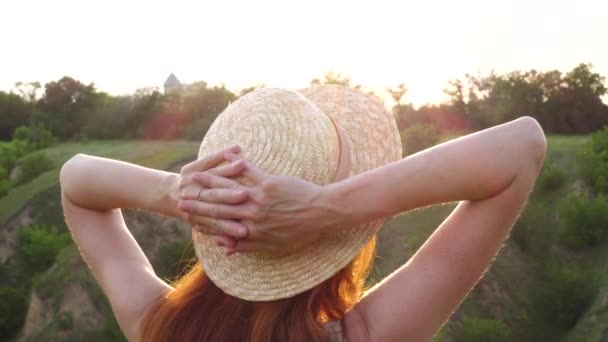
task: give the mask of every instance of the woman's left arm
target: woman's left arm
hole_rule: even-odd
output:
[[[60,174],[62,202],[65,218],[82,255],[109,299],[121,329],[130,340],[137,340],[140,322],[149,306],[161,295],[171,289],[167,284],[156,276],[150,263],[126,226],[120,208],[137,208],[191,221],[207,219],[183,214],[177,208],[179,198],[195,198],[201,195],[201,187],[194,184],[193,179],[224,161],[224,153],[237,151],[233,147],[187,165],[180,174],[165,172],[114,160],[83,155],[77,155],[64,164]],[[216,191],[215,200],[221,203],[238,203],[246,198],[246,194],[228,190]],[[241,227],[237,222],[227,220],[220,222],[209,219],[205,223],[228,234],[237,232]],[[216,169],[217,174],[228,177],[240,171],[238,164],[233,163]]]

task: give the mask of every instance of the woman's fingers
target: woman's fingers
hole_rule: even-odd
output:
[[[234,220],[218,219],[212,219],[207,217],[195,216],[190,216],[190,221],[196,231],[203,233],[213,235],[224,235],[238,239],[239,238],[245,238],[247,235],[247,227]]]
[[[227,248],[233,248],[235,247],[237,243],[237,239],[234,238],[229,236],[223,235],[208,235],[210,239],[211,239],[219,246]]]
[[[250,162],[245,159],[240,155],[235,154],[231,153],[226,153],[225,159],[231,162],[242,161],[245,163],[243,172],[242,172],[244,176],[256,184],[262,181],[267,177],[266,173]]]
[[[241,239],[236,241],[236,245],[232,247],[225,247],[226,255],[231,255],[237,253],[246,253],[259,252],[264,250],[265,246],[263,243],[258,242],[247,239]]]
[[[241,175],[245,167],[245,160],[237,160],[235,161],[218,167],[207,171],[207,172],[217,176],[229,178],[234,177]]]
[[[221,204],[239,204],[247,199],[247,194],[244,190],[236,188],[238,189],[201,189],[197,194],[196,199],[203,202]]]
[[[214,188],[237,189],[241,185],[236,181],[231,179],[225,178],[218,176],[205,172],[200,172],[202,173],[197,173],[193,175],[193,180],[197,183],[207,188]]]
[[[200,172],[208,170],[216,166],[225,160],[224,155],[227,153],[240,153],[240,148],[238,145],[234,145],[209,155],[204,158],[195,161],[187,165],[182,168],[182,173],[193,172]]]
[[[217,219],[239,219],[248,218],[252,215],[250,213],[252,210],[244,205],[233,205],[210,203],[203,202],[196,200],[183,200],[178,203],[178,209],[191,215]]]

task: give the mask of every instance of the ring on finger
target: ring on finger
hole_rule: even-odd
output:
[[[203,201],[201,197],[201,196],[203,189],[201,188],[198,193],[197,199],[199,200],[197,201]]]

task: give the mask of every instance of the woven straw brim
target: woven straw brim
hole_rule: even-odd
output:
[[[334,181],[340,150],[339,139],[334,124],[339,125],[350,144],[351,154],[351,173],[356,174],[385,164],[401,157],[401,146],[398,132],[393,118],[377,99],[349,88],[336,86],[320,86],[306,89],[298,93],[280,89],[263,89],[247,94],[229,106],[212,125],[202,142],[199,154],[200,158],[234,143],[241,145],[244,156],[269,173],[299,177],[320,184],[328,184]],[[270,301],[294,296],[323,282],[348,264],[381,226],[381,221],[357,227],[346,227],[294,253],[279,257],[274,257],[256,253],[225,256],[224,251],[205,235],[193,230],[193,239],[196,253],[210,279],[227,294],[250,301]]]

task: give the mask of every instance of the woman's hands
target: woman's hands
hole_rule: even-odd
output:
[[[245,165],[244,160],[236,160],[231,163],[219,166],[225,161],[224,154],[229,153],[240,153],[239,146],[233,146],[191,163],[183,167],[176,180],[170,196],[177,201],[183,219],[188,220],[197,231],[215,236],[224,235],[234,238],[243,238],[247,236],[247,227],[235,220],[231,220],[224,217],[218,217],[213,213],[216,204],[240,204],[247,198],[247,193],[241,188],[239,183],[231,178],[242,173]],[[212,215],[201,215],[189,214],[187,208],[202,206]],[[225,240],[220,238],[219,242]],[[201,185],[206,183],[206,187]]]
[[[246,200],[240,199],[234,203],[220,202],[209,203],[206,197],[203,202],[194,202],[187,206],[183,206],[179,208],[193,217],[212,217],[221,222],[237,222],[232,220],[239,220],[241,224],[248,228],[247,238],[232,236],[220,236],[214,233],[213,239],[220,245],[226,247],[227,254],[242,252],[264,252],[274,254],[281,254],[304,246],[317,239],[325,232],[340,225],[346,219],[328,201],[325,187],[293,177],[272,175],[264,172],[235,153],[226,153],[225,157],[234,167],[228,172],[221,172],[223,178],[227,174],[235,175],[238,169],[250,181],[250,185],[240,185],[240,190],[246,193]],[[195,181],[212,190],[219,190],[227,185],[227,179],[218,177],[194,177]],[[215,176],[221,175],[216,171]]]

